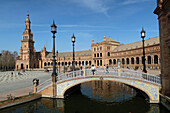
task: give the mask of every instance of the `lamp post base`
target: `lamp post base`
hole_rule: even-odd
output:
[[[56,75],[51,75],[52,77],[52,86],[53,94],[53,98],[54,98],[57,96],[56,93],[57,95],[56,90],[57,92],[56,85]]]
[[[143,70],[142,72],[147,73],[147,70]]]

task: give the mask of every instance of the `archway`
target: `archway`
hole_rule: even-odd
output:
[[[110,66],[112,64],[112,60],[110,58],[109,63]]]
[[[155,99],[154,95],[155,97],[155,95],[152,94],[142,87],[139,87],[138,85],[130,83],[131,82],[127,83],[122,81],[111,79],[109,80],[108,78],[107,81],[112,81],[122,83],[128,85],[141,91],[146,94],[149,99],[150,103],[155,103],[156,101],[156,104],[159,100],[159,95],[157,96],[156,94],[156,99],[157,100],[153,100]],[[74,84],[70,84],[64,88],[62,89],[64,90],[58,92],[61,94],[59,97],[63,97],[64,99],[64,95],[66,91],[75,86],[80,84],[92,81],[97,81],[101,79],[93,79],[89,80],[91,79],[87,80],[81,81],[83,80],[78,81],[74,81],[74,83],[72,82]]]
[[[131,60],[131,64],[134,64],[134,58],[132,56]]]
[[[21,65],[21,69],[24,69],[23,62]]]

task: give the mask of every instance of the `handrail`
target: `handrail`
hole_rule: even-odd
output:
[[[91,69],[86,69],[85,72],[86,72],[85,76],[107,76],[115,77],[130,78],[147,82],[153,83],[159,85],[161,85],[161,80],[159,76],[152,75],[147,73],[144,73],[139,71],[127,69],[114,67],[113,68],[109,68],[108,71],[104,70],[104,68],[97,68],[95,72],[95,75],[93,75],[93,74]],[[57,82],[61,82],[62,81],[71,79],[76,78],[83,77],[84,73],[84,71],[82,70],[77,70],[79,71],[74,71],[66,73],[63,73],[57,76]],[[46,88],[50,86],[52,81],[50,80],[52,79],[49,79],[39,85],[38,87],[37,85],[37,92],[39,92]]]

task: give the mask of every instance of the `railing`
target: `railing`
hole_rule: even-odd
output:
[[[59,82],[75,78],[79,78],[84,76],[88,77],[86,76],[105,76],[115,77],[128,78],[144,81],[152,83],[159,85],[161,85],[161,81],[159,76],[152,75],[150,74],[137,71],[128,69],[123,69],[125,68],[120,69],[116,67],[114,68],[109,68],[107,72],[104,68],[97,68],[94,74],[94,75],[93,74],[91,69],[81,70],[75,71],[73,72],[63,73],[57,76],[57,82]],[[37,86],[37,92],[39,92],[46,88],[50,86],[52,81],[50,80],[52,79],[50,79]]]
[[[52,82],[51,78],[47,80],[42,83],[41,84],[37,86],[37,92],[39,92],[50,86]]]

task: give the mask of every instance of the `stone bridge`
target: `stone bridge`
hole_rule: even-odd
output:
[[[152,103],[159,103],[159,91],[161,87],[161,84],[160,77],[153,75],[137,71],[126,69],[114,68],[109,69],[109,72],[107,72],[106,73],[104,69],[96,69],[95,74],[93,75],[91,70],[87,69],[85,69],[82,71],[78,71],[66,73],[60,74],[62,75],[57,76],[56,89],[56,94],[55,98],[64,98],[64,95],[67,90],[72,87],[79,84],[91,81],[102,80],[113,81],[118,82],[129,85],[138,89],[144,92],[149,98],[149,102]],[[40,84],[37,88],[37,93],[38,93],[42,94],[42,97],[53,97],[53,95],[52,80],[50,79]]]

